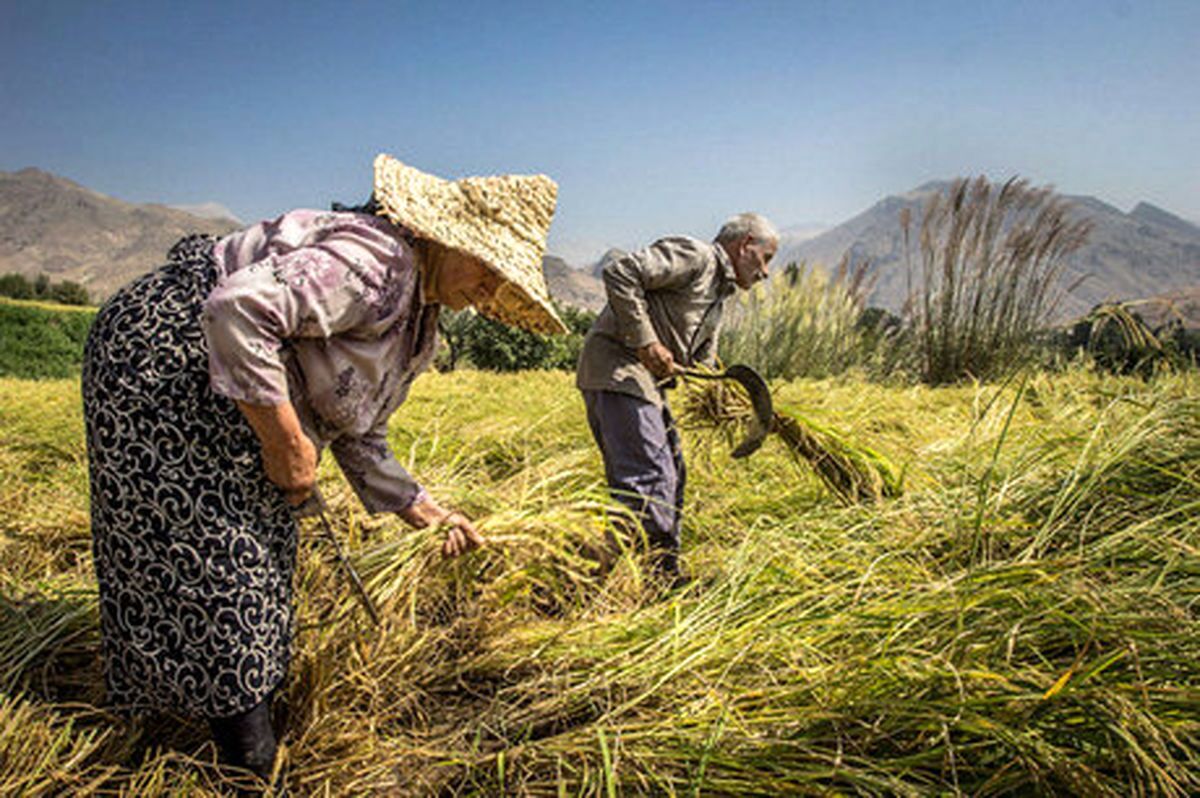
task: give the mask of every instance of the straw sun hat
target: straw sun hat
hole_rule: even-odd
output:
[[[568,331],[551,304],[541,265],[547,233],[556,206],[557,184],[546,175],[473,177],[450,182],[408,166],[388,155],[380,154],[374,161],[374,196],[383,209],[379,212],[421,238],[455,249],[482,262],[504,280],[489,302],[475,305],[480,314],[535,333],[564,333]]]

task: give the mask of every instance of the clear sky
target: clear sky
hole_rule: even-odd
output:
[[[440,176],[545,171],[561,184],[550,249],[578,261],[610,245],[633,246],[670,232],[710,237],[724,217],[744,209],[760,210],[783,227],[814,222],[837,224],[886,196],[934,179],[981,173],[1000,178],[1017,174],[1073,194],[1092,194],[1125,210],[1144,199],[1190,219],[1200,219],[1200,1],[986,2],[545,2],[168,2],[0,0],[0,171],[36,166],[129,202],[221,203],[249,222],[287,210],[366,198],[374,154],[383,151]]]

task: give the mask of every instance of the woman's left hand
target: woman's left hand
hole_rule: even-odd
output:
[[[442,553],[444,558],[452,558],[483,546],[485,541],[472,522],[460,513],[451,511],[443,520],[441,524],[447,528],[446,537],[442,547]]]
[[[446,537],[442,546],[443,557],[451,558],[483,546],[486,541],[470,520],[461,512],[445,510],[430,498],[411,505],[400,513],[401,517],[415,528],[426,528],[430,526],[445,527]]]

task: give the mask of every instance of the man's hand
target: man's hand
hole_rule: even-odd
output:
[[[483,546],[486,541],[466,516],[456,511],[447,511],[430,498],[411,505],[398,513],[411,526],[419,529],[431,526],[443,526],[446,530],[446,537],[442,547],[442,555],[446,558],[451,558]]]
[[[675,371],[675,365],[673,357],[669,349],[662,344],[656,341],[639,348],[637,352],[640,361],[651,373],[655,378],[664,379],[673,375]]]

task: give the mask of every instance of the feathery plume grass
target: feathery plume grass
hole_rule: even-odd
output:
[[[911,214],[902,214],[901,221],[910,294],[904,312],[921,379],[930,384],[943,384],[969,378],[985,380],[1001,378],[1030,358],[1034,333],[1044,326],[1064,293],[1059,281],[1066,256],[1083,245],[1091,230],[1090,221],[1073,217],[1070,204],[1047,187],[1031,188],[1026,180],[1013,177],[998,187],[982,176],[972,180],[958,178],[946,191],[933,194],[924,207],[917,236],[920,255],[919,271],[910,263]]]
[[[858,324],[865,297],[870,290],[867,262],[852,264],[845,256],[832,273],[819,266],[793,263],[775,271],[769,280],[740,295],[728,309],[720,342],[721,358],[726,361],[750,364],[766,378],[823,377],[839,373],[855,363],[860,354],[862,334]]]

